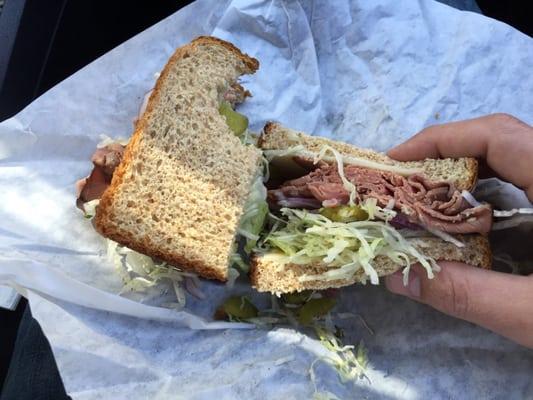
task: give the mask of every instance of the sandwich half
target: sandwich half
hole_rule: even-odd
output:
[[[243,53],[231,44],[213,37],[200,37],[175,52],[161,72],[145,109],[136,124],[133,135],[123,152],[117,155],[109,145],[93,157],[94,168],[111,181],[102,194],[94,219],[94,226],[102,235],[134,250],[205,277],[225,281],[228,277],[228,267],[233,252],[235,236],[250,188],[260,169],[261,153],[256,147],[244,144],[241,135],[246,129],[247,121],[232,109],[249,94],[237,81],[242,74],[254,74],[259,65],[257,60]],[[113,159],[120,161],[109,174],[106,162]],[[93,195],[82,199],[86,201],[100,196]]]
[[[380,276],[391,274],[403,267],[406,278],[411,264],[421,263],[431,277],[438,268],[437,260],[460,261],[483,268],[491,268],[491,254],[486,234],[491,230],[492,210],[490,205],[477,203],[469,192],[476,186],[477,160],[468,158],[397,162],[380,153],[291,130],[275,123],[267,123],[258,142],[270,164],[270,177],[267,183],[271,225],[266,227],[262,248],[251,257],[251,281],[256,290],[277,294],[339,287],[361,282],[377,283]]]
[[[294,131],[273,123],[267,124],[258,140],[247,129],[247,118],[234,110],[250,93],[238,83],[239,76],[256,72],[260,63],[229,43],[213,37],[200,37],[177,50],[165,66],[139,115],[132,138],[126,142],[108,142],[99,147],[92,157],[94,167],[89,177],[79,181],[78,206],[94,216],[93,223],[98,232],[115,242],[160,261],[211,279],[225,281],[236,276],[232,267],[247,271],[249,263],[252,283],[256,290],[279,293],[338,287],[360,282],[378,283],[380,277],[403,268],[406,278],[411,264],[420,262],[431,277],[438,266],[435,260],[455,260],[485,268],[490,268],[491,258],[486,234],[491,229],[492,211],[488,204],[479,204],[469,192],[477,181],[477,161],[470,158],[397,162],[380,153]]]

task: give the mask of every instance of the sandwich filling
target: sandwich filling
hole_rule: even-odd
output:
[[[387,171],[381,171],[349,165],[344,167],[344,174],[347,180],[355,186],[359,198],[363,201],[367,199],[376,199],[378,206],[391,208],[397,211],[399,215],[390,223],[399,227],[436,229],[449,233],[478,233],[485,234],[490,231],[492,222],[492,211],[488,203],[473,207],[450,182],[432,182],[418,174],[406,177]],[[287,181],[279,187],[268,192],[269,203],[273,206],[294,208],[317,209],[321,207],[334,208],[349,203],[350,194],[343,183],[336,166],[324,163],[311,172],[299,178]]]
[[[299,169],[297,174],[284,181],[283,176],[288,176],[286,168],[278,169],[278,177],[274,176],[267,182],[267,200],[269,208],[268,226],[260,241],[259,250],[282,266],[288,263],[311,267],[309,274],[299,277],[300,281],[315,280],[336,280],[349,279],[356,275],[375,284],[379,283],[378,271],[372,266],[376,257],[387,257],[395,263],[404,266],[404,279],[407,284],[410,265],[419,262],[426,270],[429,278],[438,267],[434,259],[426,256],[414,246],[419,237],[434,235],[462,247],[462,243],[450,234],[489,233],[492,223],[492,208],[487,204],[472,204],[453,183],[431,181],[418,171],[396,171],[389,165],[368,167],[355,161],[348,164],[338,152],[330,148],[324,148],[314,160],[305,152],[289,149],[278,154],[282,157],[289,156]],[[327,271],[318,275],[313,272],[313,266],[327,266]],[[331,151],[334,156],[326,162],[325,153]],[[270,160],[275,163],[276,155]]]
[[[80,180],[76,183],[77,195],[77,205],[80,209],[84,209],[84,204],[100,199],[104,192],[111,183],[113,174],[116,168],[122,160],[125,148],[125,144],[117,142],[107,143],[103,142],[98,146],[91,159],[93,165],[93,169],[88,177]]]

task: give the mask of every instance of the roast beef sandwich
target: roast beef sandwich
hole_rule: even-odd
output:
[[[473,158],[396,162],[376,152],[290,130],[275,123],[267,124],[259,138],[248,131],[246,118],[234,109],[251,94],[239,84],[239,76],[256,72],[260,63],[229,43],[212,37],[201,37],[178,49],[165,66],[138,117],[132,137],[127,142],[104,142],[92,157],[94,168],[90,176],[80,182],[78,206],[93,215],[93,223],[98,232],[114,242],[184,271],[190,271],[202,277],[224,281],[235,276],[234,268],[246,271],[249,264],[252,284],[257,290],[279,293],[339,287],[359,282],[379,283],[379,277],[403,269],[406,279],[411,264],[420,262],[431,278],[438,269],[437,260],[455,260],[486,268],[490,267],[491,258],[486,233],[491,229],[492,211],[490,205],[478,203],[470,193],[476,182],[477,162]]]
[[[431,160],[412,162],[397,162],[380,153],[294,131],[275,123],[265,125],[259,144],[271,165],[268,186],[268,204],[275,217],[274,222],[265,234],[263,247],[252,258],[252,282],[257,290],[280,293],[345,286],[358,282],[378,283],[379,278],[403,268],[406,281],[410,264],[421,263],[431,278],[438,269],[437,260],[459,261],[488,269],[491,264],[490,248],[486,235],[492,226],[492,210],[490,205],[478,203],[470,193],[476,182],[477,174],[477,160],[468,158]]]

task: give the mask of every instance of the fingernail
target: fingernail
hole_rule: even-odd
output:
[[[395,147],[391,149],[386,152],[386,153],[389,157],[394,158],[394,153],[397,152],[397,147]]]
[[[394,158],[394,156],[398,154],[399,150],[400,152],[402,147],[403,149],[403,144],[399,144],[391,149],[386,153],[389,157]]]
[[[420,278],[415,271],[411,270],[409,276],[408,286],[404,286],[403,279],[403,274],[399,271],[385,278],[385,283],[388,290],[396,294],[402,295],[414,298],[419,298],[421,291],[421,283]]]

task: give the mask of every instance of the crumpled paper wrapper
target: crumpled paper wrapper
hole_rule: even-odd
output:
[[[74,399],[120,398],[157,399],[311,398],[314,392],[308,370],[314,359],[328,354],[318,342],[292,328],[254,329],[247,325],[211,321],[212,311],[229,292],[225,286],[205,281],[206,302],[191,298],[184,313],[163,308],[153,301],[116,296],[122,282],[105,255],[105,244],[75,207],[74,182],[91,171],[90,156],[103,133],[115,137],[129,135],[143,97],[175,48],[204,33],[227,39],[262,62],[260,70],[242,82],[255,95],[240,108],[251,120],[251,129],[259,131],[267,120],[277,120],[290,127],[384,151],[427,125],[506,111],[531,124],[533,105],[533,44],[531,39],[506,25],[469,12],[461,12],[434,2],[284,1],[201,1],[194,3],[113,50],[49,91],[12,119],[0,123],[0,283],[12,286],[29,299],[32,311],[50,342],[67,390]],[[533,367],[533,353],[476,326],[444,316],[427,307],[387,293],[382,287],[358,286],[342,289],[338,311],[354,313],[356,317],[338,322],[346,331],[345,343],[365,342],[370,354],[369,380],[342,385],[333,369],[323,363],[316,363],[318,391],[328,391],[341,398],[527,398],[533,394],[530,372]],[[234,294],[249,291],[242,282],[233,289]],[[269,301],[267,296],[257,296],[258,303]]]

